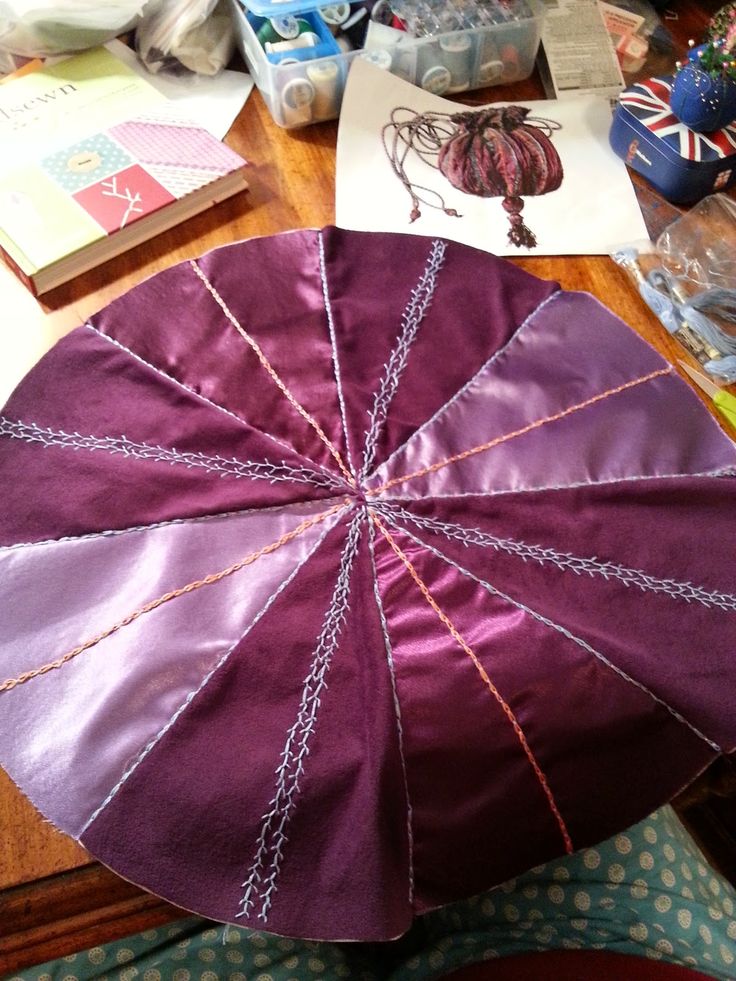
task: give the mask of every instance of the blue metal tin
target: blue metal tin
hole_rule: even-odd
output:
[[[696,133],[684,125],[672,112],[670,105],[672,76],[647,79],[631,86],[619,96],[610,133],[610,143],[614,151],[633,169],[642,175],[668,200],[674,203],[692,203],[712,193],[725,190],[736,183],[736,123],[710,133]]]

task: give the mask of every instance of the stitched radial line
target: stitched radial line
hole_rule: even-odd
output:
[[[9,679],[0,682],[0,692],[8,691],[39,676],[61,667],[115,633],[166,603],[172,600],[206,586],[214,584],[252,564],[265,555],[272,553],[310,528],[320,523],[350,504],[349,498],[323,512],[305,520],[275,541],[246,556],[241,560],[224,569],[194,581],[162,595],[129,614],[102,632],[53,661]]]
[[[452,464],[459,462],[553,422],[558,421],[574,413],[582,410],[605,399],[664,375],[673,374],[673,367],[667,366],[595,395],[556,413],[536,420],[518,429],[494,438],[487,442],[468,449],[413,472],[395,477],[378,486],[366,490],[366,496],[374,496],[392,487],[435,472]]]
[[[293,467],[283,463],[279,464],[262,461],[241,460],[189,451],[184,452],[154,444],[133,441],[124,436],[95,436],[90,434],[70,433],[0,416],[0,435],[18,439],[27,442],[76,450],[97,451],[130,458],[183,466],[189,469],[200,469],[223,476],[265,480],[272,483],[290,481],[333,489],[344,485],[337,476],[303,467]]]
[[[364,508],[360,508],[352,519],[341,558],[338,576],[313,655],[309,672],[304,681],[297,717],[288,732],[280,763],[275,773],[275,793],[263,818],[255,855],[246,880],[242,884],[244,892],[237,917],[249,916],[256,902],[260,902],[259,918],[266,923],[277,885],[288,828],[298,795],[300,778],[303,774],[310,741],[314,732],[322,694],[327,684],[327,676],[349,608],[348,604],[351,574],[361,535],[361,527],[365,518]]]
[[[736,595],[718,591],[710,591],[693,583],[655,577],[641,570],[599,560],[594,557],[580,556],[512,539],[502,539],[482,531],[478,528],[469,528],[456,523],[439,521],[422,515],[417,515],[391,502],[381,502],[381,511],[390,513],[404,521],[467,545],[489,548],[519,557],[524,561],[530,560],[543,565],[553,565],[562,571],[617,580],[627,586],[635,586],[644,591],[663,594],[675,599],[697,602],[708,608],[718,608],[724,611],[736,612]]]
[[[370,426],[366,439],[361,480],[372,470],[380,434],[385,425],[390,404],[395,395],[408,360],[409,352],[432,300],[436,287],[438,274],[443,262],[447,246],[443,241],[433,240],[426,266],[416,287],[412,290],[410,298],[402,317],[402,328],[396,344],[386,365],[384,375],[375,396],[373,408],[370,412]]]
[[[539,764],[513,711],[495,686],[475,653],[465,641],[446,613],[441,609],[408,557],[400,547],[374,510],[370,509],[370,516],[419,589],[425,599],[456,642],[471,660],[481,678],[509,721],[542,789],[560,831],[567,853],[571,854],[574,850],[569,833],[546,777]]]
[[[331,454],[349,485],[354,487],[356,483],[355,479],[343,461],[340,453],[315,419],[297,400],[275,370],[256,341],[245,329],[232,312],[222,297],[195,260],[190,260],[189,264],[217,303],[226,317],[252,349],[263,367],[283,394],[294,408],[312,428]]]
[[[718,753],[722,753],[723,749],[684,717],[674,708],[641,682],[631,676],[595,648],[560,624],[547,617],[477,576],[430,543],[424,540],[405,527],[398,524],[393,510],[387,510],[381,502],[381,513],[386,520],[422,548],[427,550],[449,566],[455,569],[463,576],[475,582],[492,595],[496,596],[532,617],[536,621],[555,631],[594,657],[625,681],[643,692]]]

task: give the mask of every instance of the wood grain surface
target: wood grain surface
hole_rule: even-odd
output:
[[[334,222],[334,184],[337,123],[323,123],[289,133],[275,126],[259,93],[254,91],[225,141],[249,161],[249,189],[45,295],[39,303],[0,263],[0,315],[5,338],[0,366],[0,404],[4,403],[12,388],[56,340],[134,284],[182,260],[199,255],[221,244],[296,228],[320,227]],[[81,847],[52,828],[0,770],[0,975],[181,916],[182,912],[145,893],[96,864]],[[650,312],[621,270],[606,256],[514,258],[513,262],[538,277],[557,281],[565,289],[590,291],[673,362],[683,353]],[[636,178],[643,210],[654,236],[679,213]],[[470,93],[473,104],[511,99],[524,100],[544,97],[537,77],[515,86]],[[682,5],[675,26],[678,37],[700,36],[712,5]]]

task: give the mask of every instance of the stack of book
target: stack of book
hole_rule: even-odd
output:
[[[10,266],[35,294],[43,293],[247,187],[244,159],[198,125],[180,116],[180,110],[136,71],[102,46],[6,79],[0,86],[0,143],[6,152],[0,163],[0,252]]]

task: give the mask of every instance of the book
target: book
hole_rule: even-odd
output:
[[[246,188],[244,159],[201,127],[180,115],[180,110],[143,77],[102,46],[9,79],[0,86],[0,141],[7,152],[0,164],[0,252],[9,265],[35,294],[40,295]]]

